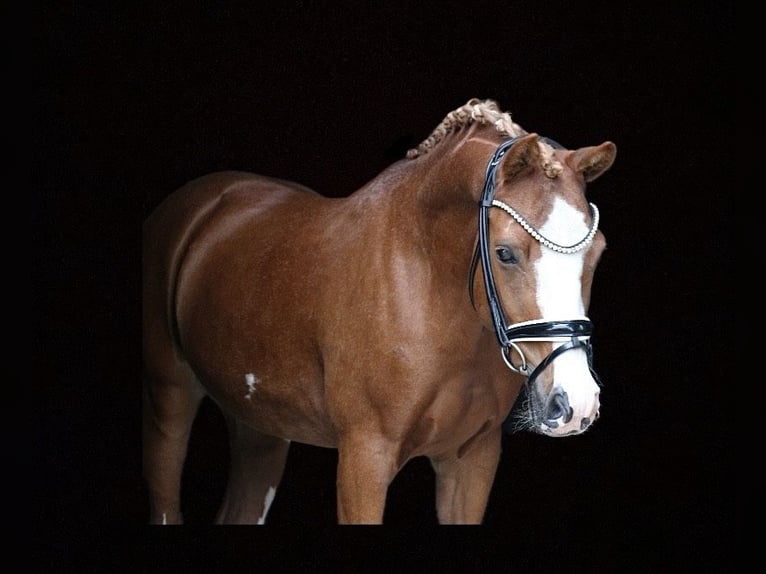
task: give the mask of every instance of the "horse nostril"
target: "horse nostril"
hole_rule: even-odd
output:
[[[547,420],[557,420],[563,417],[565,425],[573,418],[573,409],[570,407],[567,394],[560,388],[555,388],[549,398],[546,407],[545,415]]]

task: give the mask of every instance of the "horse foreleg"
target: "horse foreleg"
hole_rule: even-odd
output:
[[[337,501],[338,523],[343,524],[382,524],[387,492],[390,483],[397,471],[398,445],[380,437],[355,437],[341,440],[338,449],[337,488]]]
[[[231,417],[227,417],[231,454],[231,460],[228,483],[223,503],[216,517],[216,524],[264,524],[283,474],[290,443],[288,440],[263,434],[237,421]]]
[[[432,458],[431,462],[436,474],[436,505],[439,524],[480,524],[483,518],[499,461],[501,446],[501,432],[499,428],[490,431],[476,439],[465,452],[459,452],[436,459]]]

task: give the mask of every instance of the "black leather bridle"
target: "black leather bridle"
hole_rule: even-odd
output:
[[[490,262],[489,233],[489,209],[494,206],[499,206],[510,213],[516,213],[512,208],[494,199],[496,171],[503,157],[519,138],[515,137],[504,141],[495,151],[487,166],[483,190],[479,205],[479,234],[471,265],[469,280],[469,294],[474,308],[473,280],[478,262],[481,262],[485,289],[491,318],[500,347],[503,360],[509,368],[528,377],[527,382],[530,386],[543,370],[547,368],[557,357],[569,350],[580,348],[585,350],[590,371],[596,382],[600,385],[599,379],[592,367],[592,349],[590,339],[592,332],[592,323],[588,318],[557,320],[532,320],[509,325],[505,317],[495,283]],[[585,239],[572,246],[559,246],[545,239],[522,218],[514,216],[519,222],[524,221],[525,229],[543,244],[565,253],[571,253],[589,244],[596,230],[598,220],[596,208],[591,203],[592,227]],[[518,344],[524,342],[562,342],[532,370]],[[520,365],[515,365],[510,357],[513,350],[520,356]],[[546,138],[541,138],[554,147],[563,148],[559,144]]]

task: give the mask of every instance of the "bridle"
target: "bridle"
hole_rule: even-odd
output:
[[[519,138],[515,137],[504,141],[495,151],[487,166],[482,194],[479,204],[479,234],[471,265],[469,280],[469,294],[474,308],[473,280],[478,262],[481,262],[485,289],[491,318],[500,347],[503,360],[510,369],[528,377],[528,384],[532,384],[540,373],[564,352],[579,348],[584,349],[588,358],[588,366],[595,381],[599,380],[592,366],[592,349],[590,339],[592,332],[592,322],[587,318],[556,320],[530,320],[509,325],[505,317],[495,283],[490,262],[489,233],[489,212],[491,207],[498,207],[513,217],[531,236],[545,247],[561,253],[568,254],[578,252],[590,244],[598,228],[599,212],[595,205],[590,203],[592,222],[590,229],[582,240],[570,246],[562,246],[547,239],[528,223],[526,219],[504,202],[494,199],[496,171],[503,157]],[[523,342],[546,342],[561,343],[532,370],[518,343]],[[520,363],[516,366],[510,357],[514,350],[520,358]],[[561,149],[561,145],[547,138],[540,138],[554,147]]]

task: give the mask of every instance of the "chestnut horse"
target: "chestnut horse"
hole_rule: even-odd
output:
[[[598,418],[600,385],[592,369],[588,308],[593,274],[606,242],[598,227],[598,210],[585,199],[585,186],[611,167],[617,150],[612,142],[571,150],[524,130],[492,101],[474,99],[448,114],[427,139],[358,190],[344,198],[327,198],[295,183],[241,172],[221,172],[195,179],[165,199],[145,222],[143,261],[144,388],[143,464],[150,500],[150,523],[181,524],[180,484],[191,428],[201,400],[208,395],[221,410],[227,423],[231,457],[227,489],[215,521],[219,523],[264,523],[282,474],[291,441],[337,449],[337,520],[341,523],[382,524],[388,486],[403,466],[414,457],[427,456],[436,474],[436,514],[441,524],[482,522],[499,460],[503,425],[524,386],[521,415],[515,426],[554,437],[583,433]]]

